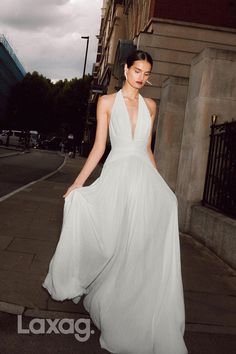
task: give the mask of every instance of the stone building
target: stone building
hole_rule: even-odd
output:
[[[235,249],[236,241],[233,236],[236,229],[236,221],[228,217],[222,219],[222,215],[214,211],[210,217],[209,210],[201,205],[204,187],[208,156],[210,128],[213,114],[217,116],[217,123],[222,123],[235,118],[236,106],[236,1],[219,0],[212,11],[213,1],[209,0],[192,1],[188,0],[104,0],[103,5],[98,47],[97,61],[94,66],[94,90],[91,96],[91,102],[96,105],[98,92],[114,92],[122,86],[123,78],[123,69],[122,64],[125,56],[135,48],[148,51],[154,59],[153,71],[150,78],[152,86],[146,85],[142,91],[143,95],[153,98],[158,103],[158,111],[154,126],[155,142],[153,148],[160,172],[178,198],[179,206],[179,221],[181,231],[191,233],[200,238],[231,264],[236,265],[236,251],[232,256],[232,249]],[[225,231],[219,235],[219,228],[215,227],[219,218]],[[212,223],[207,226],[208,232],[202,227],[208,222]]]
[[[5,118],[7,100],[11,87],[15,85],[18,81],[22,80],[26,73],[24,69],[13,50],[4,36],[5,35],[0,35],[0,128],[7,128],[2,126],[4,124]]]

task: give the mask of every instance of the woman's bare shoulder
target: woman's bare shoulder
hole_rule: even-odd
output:
[[[100,96],[99,99],[99,104],[103,105],[105,109],[106,108],[110,109],[111,108],[113,104],[115,99],[116,93],[112,93],[114,94],[109,94]]]
[[[155,116],[157,107],[156,103],[153,99],[149,98],[147,98],[145,97],[144,99],[147,106],[149,110],[151,115],[154,116]]]

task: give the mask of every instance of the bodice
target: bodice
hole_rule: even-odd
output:
[[[151,123],[151,119],[150,115],[149,110],[145,102],[143,97],[139,93],[138,100],[138,108],[136,124],[133,137],[132,132],[131,122],[128,110],[121,89],[116,94],[112,109],[111,114],[109,125],[109,134],[111,145],[111,150],[104,164],[106,164],[119,158],[127,156],[131,154],[137,155],[147,160],[151,163],[147,152],[147,148],[148,138],[150,133]]]

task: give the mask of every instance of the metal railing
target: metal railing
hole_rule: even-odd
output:
[[[214,124],[211,125],[210,143],[204,191],[202,202],[203,205],[214,209],[223,213],[231,217],[236,218],[236,121],[233,121],[218,125]]]

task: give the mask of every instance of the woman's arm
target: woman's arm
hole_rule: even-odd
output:
[[[151,127],[149,136],[147,146],[147,150],[151,161],[154,167],[158,170],[156,161],[155,160],[154,155],[151,148],[152,135],[153,127],[154,122],[156,114],[156,102],[151,99],[147,99],[146,97],[145,101],[146,100],[148,108],[149,108],[151,120]]]
[[[97,123],[95,139],[93,146],[88,156],[84,165],[76,179],[63,196],[65,197],[74,189],[83,185],[92,172],[95,168],[103,155],[105,151],[108,131],[108,102],[107,97],[103,96],[99,98],[97,105],[97,111],[96,115],[97,119]]]

